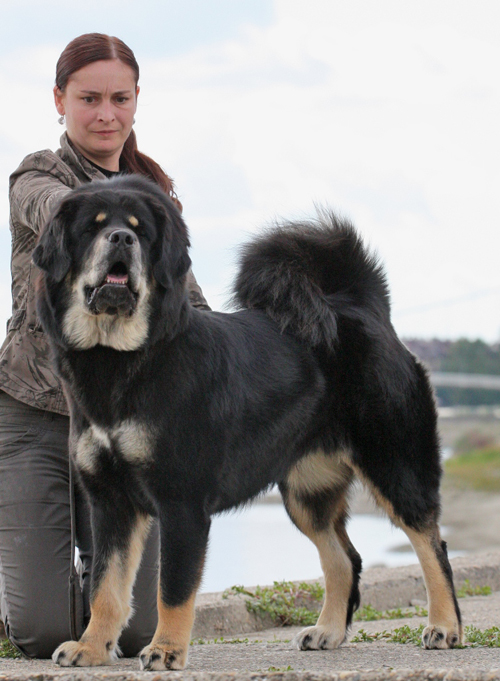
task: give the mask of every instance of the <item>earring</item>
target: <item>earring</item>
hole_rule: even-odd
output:
[[[136,120],[134,116],[132,123],[132,125],[135,124]]]
[[[60,125],[64,125],[65,119],[65,118],[64,114],[59,117],[58,122]]]

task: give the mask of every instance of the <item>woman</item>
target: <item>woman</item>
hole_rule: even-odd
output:
[[[51,366],[47,343],[35,313],[35,268],[30,259],[39,232],[53,208],[74,187],[121,172],[143,174],[153,179],[180,206],[170,179],[153,160],[139,152],[132,127],[137,104],[139,68],[131,50],[119,39],[100,34],[87,34],[73,40],[61,54],[57,67],[54,97],[61,124],[66,122],[67,132],[61,137],[61,147],[56,153],[46,150],[29,155],[10,178],[13,312],[0,354],[0,615],[10,640],[20,651],[31,657],[47,658],[62,641],[79,638],[89,617],[89,579],[92,555],[88,506],[72,479],[67,450],[69,421],[64,394]],[[135,586],[136,611],[120,641],[124,655],[133,657],[151,640],[156,624],[156,571],[159,533],[153,528]],[[191,272],[187,280],[192,305],[209,309]],[[74,569],[74,540],[79,549],[79,570]]]

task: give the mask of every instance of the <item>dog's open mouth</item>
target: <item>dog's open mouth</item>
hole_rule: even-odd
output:
[[[87,306],[93,314],[126,315],[131,316],[136,308],[137,302],[138,294],[131,290],[129,273],[126,264],[120,261],[113,264],[103,281],[99,286],[95,287],[86,286],[85,291],[85,295]]]
[[[116,262],[112,267],[110,271],[107,275],[105,279],[105,284],[111,284],[123,286],[124,285],[128,285],[129,278],[127,266],[122,262]]]

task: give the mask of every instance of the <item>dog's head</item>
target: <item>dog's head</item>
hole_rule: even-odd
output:
[[[44,329],[56,340],[72,348],[85,349],[98,345],[107,345],[119,350],[136,350],[160,336],[174,336],[187,309],[185,281],[190,262],[188,251],[189,243],[187,229],[175,205],[155,184],[139,176],[122,176],[115,179],[94,182],[73,191],[65,197],[49,220],[33,253],[33,261],[43,272],[44,283],[39,294],[38,310]]]

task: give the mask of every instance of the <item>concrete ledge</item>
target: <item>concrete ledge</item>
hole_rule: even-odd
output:
[[[362,577],[361,586],[361,593],[362,605],[370,604],[380,610],[399,607],[406,607],[416,600],[426,601],[426,594],[420,565],[413,565],[396,568],[374,568],[367,570]],[[466,580],[470,581],[471,586],[480,586],[489,585],[494,592],[500,590],[500,551],[455,558],[451,562],[456,587],[460,588]]]
[[[215,594],[201,594],[197,599],[195,624],[193,631],[193,638],[208,638],[233,636],[262,630],[274,626],[272,620],[250,613],[246,608],[245,597],[240,595],[230,596],[224,599],[221,593]],[[416,601],[426,602],[426,594],[421,570],[419,564],[396,568],[372,568],[363,573],[361,584],[361,605],[369,604],[379,610],[409,606]],[[456,558],[451,561],[456,587],[460,588],[466,579],[470,581],[471,586],[490,586],[493,591],[500,591],[500,551]],[[313,609],[318,609],[318,604],[312,601],[304,604]],[[323,582],[322,578],[314,581]]]
[[[262,618],[247,610],[245,598],[241,595],[229,596],[224,599],[221,593],[203,594],[197,596],[195,621],[192,633],[192,638],[214,638],[232,636],[243,633],[257,632],[275,626],[272,618]]]

